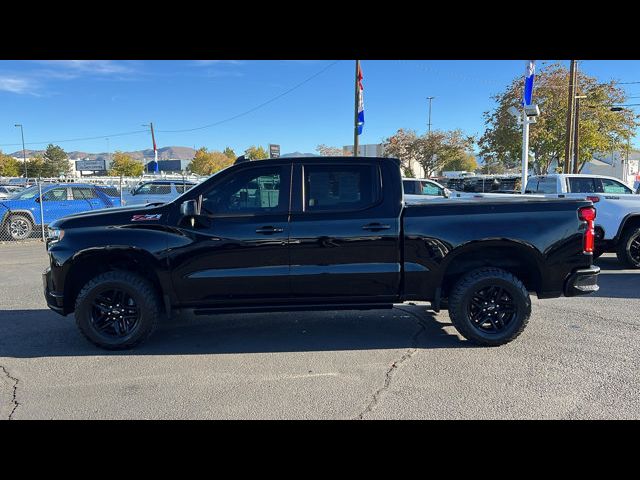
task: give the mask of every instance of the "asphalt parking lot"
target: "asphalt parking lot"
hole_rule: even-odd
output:
[[[528,327],[516,341],[498,348],[474,348],[454,331],[445,311],[434,316],[422,305],[400,305],[392,310],[224,315],[187,320],[174,320],[163,326],[142,346],[132,351],[112,353],[91,346],[76,329],[72,316],[60,317],[45,307],[40,276],[48,261],[42,244],[36,241],[22,244],[0,243],[0,419],[426,419],[640,419],[640,271],[621,270],[612,254],[601,258],[600,292],[593,296],[539,301],[533,296],[533,313]]]

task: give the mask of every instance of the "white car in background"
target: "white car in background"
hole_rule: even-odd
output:
[[[9,185],[1,185],[0,188],[0,200],[5,200],[12,196],[14,194],[22,190],[22,187]]]
[[[411,203],[447,199],[451,197],[451,191],[442,185],[432,180],[426,179],[404,178],[402,180],[405,201],[410,202]]]
[[[628,268],[640,268],[640,195],[634,193],[632,189],[616,178],[606,176],[582,174],[549,174],[529,177],[526,188],[526,193],[554,198],[585,198],[591,200],[596,208],[596,219],[595,223],[596,245],[594,256],[598,256],[606,252],[615,252],[620,262]]]

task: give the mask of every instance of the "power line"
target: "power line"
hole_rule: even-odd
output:
[[[263,107],[279,99],[297,89],[323,73],[341,60],[338,60],[331,63],[321,70],[313,75],[282,93],[248,110],[228,118],[206,125],[187,129],[169,130],[157,130],[158,132],[167,133],[179,133],[195,131],[204,129],[219,125],[246,115]]]
[[[313,75],[278,95],[246,111],[211,124],[193,128],[173,130],[157,130],[158,132],[169,133],[179,133],[195,131],[204,129],[219,125],[239,118],[255,111],[281,98],[299,88],[317,77],[336,64],[340,62],[340,59],[331,63]],[[53,140],[37,142],[26,142],[25,145],[42,145],[51,143],[55,144],[73,142],[93,140],[104,139],[114,137],[139,134],[144,133],[148,133],[148,130],[138,130],[134,131],[113,134],[62,140]],[[6,144],[0,144],[0,147],[11,146],[20,146],[20,143],[10,143]]]

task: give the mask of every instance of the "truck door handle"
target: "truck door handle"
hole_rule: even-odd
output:
[[[265,234],[267,234],[280,233],[284,231],[284,229],[279,227],[268,226],[264,226],[256,229],[256,233]]]
[[[362,228],[366,230],[370,230],[374,231],[379,230],[386,230],[392,228],[388,225],[377,223],[372,223],[370,224],[364,225]]]

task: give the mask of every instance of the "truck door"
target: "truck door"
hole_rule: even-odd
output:
[[[387,302],[392,300],[399,292],[400,278],[400,228],[399,209],[393,209],[392,189],[385,192],[380,164],[369,161],[345,160],[338,162],[310,162],[296,165],[294,173],[293,205],[297,205],[296,210],[292,210],[290,225],[291,286],[295,298],[332,303],[371,301]]]
[[[201,218],[193,225],[179,225],[185,244],[172,249],[171,258],[173,284],[179,301],[186,305],[230,305],[235,302],[245,304],[254,300],[260,303],[266,303],[290,297],[288,241],[291,164],[287,163],[263,166],[256,165],[227,175],[202,193]]]

